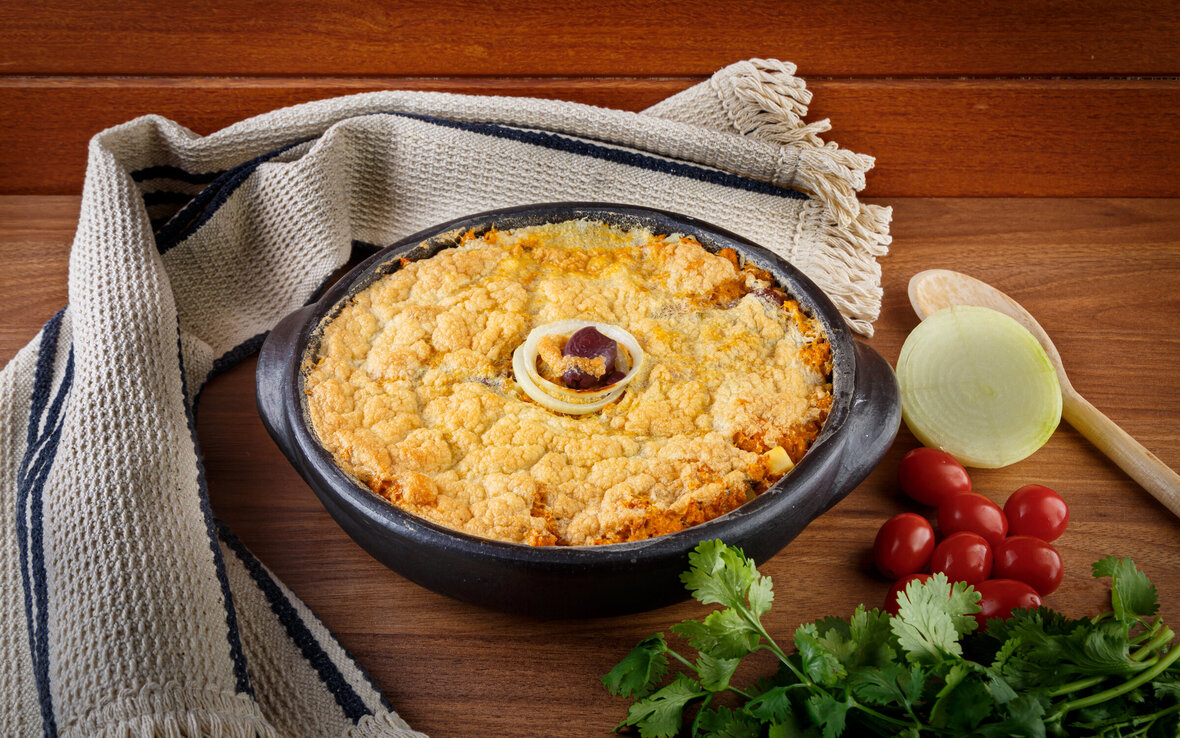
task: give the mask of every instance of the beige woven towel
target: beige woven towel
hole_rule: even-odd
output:
[[[640,204],[691,214],[746,236],[786,256],[828,292],[856,330],[869,334],[881,302],[877,257],[886,252],[889,211],[855,199],[871,160],[820,142],[823,124],[802,124],[809,94],[789,64],[758,60],[740,63],[640,114],[552,101],[389,91],[315,102],[252,118],[203,138],[162,117],[146,116],[100,133],[91,142],[81,215],[70,259],[69,304],[0,373],[0,575],[6,596],[0,600],[0,720],[4,735],[135,736],[414,736],[359,667],[304,605],[216,521],[209,508],[192,420],[197,394],[208,379],[252,350],[277,319],[303,304],[348,257],[354,241],[383,245],[424,227],[467,213],[532,202],[585,199]]]

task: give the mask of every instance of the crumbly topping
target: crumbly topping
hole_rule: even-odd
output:
[[[642,539],[698,524],[736,508],[773,482],[762,454],[779,445],[797,462],[817,435],[831,405],[829,347],[821,329],[757,269],[739,267],[735,253],[711,254],[691,237],[654,235],[643,228],[627,231],[585,220],[465,236],[457,247],[405,265],[352,298],[323,329],[318,352],[305,371],[306,408],[317,435],[342,468],[394,504],[436,523],[478,536],[533,545],[587,545]],[[620,399],[587,416],[557,414],[529,400],[512,379],[512,353],[536,325],[575,318],[619,325],[636,336],[648,356]]]

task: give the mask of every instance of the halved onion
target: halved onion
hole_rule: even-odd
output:
[[[563,320],[539,326],[531,331],[525,341],[513,353],[513,367],[515,378],[522,388],[533,400],[554,411],[574,415],[587,414],[598,410],[621,396],[627,384],[633,380],[641,367],[644,359],[644,353],[637,340],[627,331],[615,325],[581,320]],[[618,370],[626,372],[621,380],[604,387],[587,390],[576,390],[548,381],[539,374],[536,367],[538,342],[545,336],[555,334],[571,335],[584,327],[592,327],[616,342],[621,348],[617,362]]]
[[[1057,376],[1042,346],[1031,333],[1012,318],[994,310],[972,306],[951,306],[929,316],[910,333],[903,345],[897,364],[904,422],[923,445],[944,450],[968,467],[995,468],[1009,465],[1030,456],[1046,442],[1061,422],[1062,396]]]

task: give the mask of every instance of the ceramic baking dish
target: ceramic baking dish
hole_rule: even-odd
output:
[[[403,576],[440,593],[492,608],[544,616],[596,616],[636,611],[669,604],[688,596],[679,580],[690,551],[702,540],[717,538],[741,548],[760,563],[779,552],[814,519],[851,492],[878,463],[894,439],[900,422],[899,392],[891,367],[877,352],[853,339],[846,323],[826,296],[794,267],[762,246],[691,217],[631,206],[591,203],[556,203],[492,211],[450,221],[408,237],[371,257],[333,285],[319,300],[285,317],[269,335],[261,349],[256,378],[257,405],[269,433],[340,526],[372,556]],[[692,528],[641,541],[596,546],[535,547],[474,537],[428,522],[387,502],[338,467],[316,438],[306,414],[302,375],[305,359],[316,352],[319,328],[344,302],[382,276],[398,268],[401,259],[424,259],[456,244],[460,234],[495,227],[502,230],[580,218],[597,220],[626,229],[643,226],[655,232],[689,234],[711,251],[729,247],[774,275],[781,287],[822,324],[830,341],[833,363],[833,404],[819,437],[795,468],[762,494],[732,512]]]

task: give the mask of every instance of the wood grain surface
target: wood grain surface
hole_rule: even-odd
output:
[[[1125,3],[1080,0],[1072,3],[944,2],[891,4],[856,0],[813,7],[767,0],[640,2],[477,3],[473,0],[347,1],[328,3],[299,0],[180,3],[55,0],[33,4],[0,0],[0,194],[79,194],[88,141],[97,132],[140,115],[160,113],[203,135],[263,111],[326,97],[380,89],[412,89],[474,94],[532,95],[637,110],[704,79],[715,70],[741,59],[764,57],[793,61],[816,94],[810,119],[831,118],[840,145],[878,157],[868,196],[1180,196],[1175,164],[1180,160],[1180,5],[1171,0]]]
[[[82,3],[76,0],[0,1],[6,29],[0,36],[0,59],[7,74],[202,75],[613,76],[704,75],[729,62],[752,56],[793,59],[808,76],[1025,76],[1029,75],[1150,76],[1175,74],[1180,66],[1180,7],[1167,0],[1126,3],[1080,0],[1072,2],[967,2],[962,0],[895,4],[861,0],[815,5],[786,4],[779,0],[578,2],[572,1],[479,3],[468,0],[338,0],[329,4],[307,0],[217,0],[192,4],[132,0]]]
[[[1180,138],[1174,134],[1180,115],[1180,80],[1039,79],[903,80],[808,80],[814,95],[809,120],[831,119],[831,138],[847,148],[877,157],[866,194],[873,196],[1180,196],[1180,180],[1173,165],[1180,160]],[[526,95],[640,110],[699,81],[695,78],[651,79],[586,79],[256,78],[227,80],[196,78],[0,78],[0,146],[6,166],[0,167],[0,194],[80,193],[90,136],[101,130],[146,113],[161,114],[205,135],[245,117],[299,102],[383,89],[409,89],[474,94]]]
[[[708,610],[691,602],[617,619],[541,620],[501,614],[450,600],[410,583],[376,563],[336,526],[267,436],[254,409],[252,358],[212,382],[201,397],[198,428],[214,510],[331,628],[410,723],[434,737],[607,736],[625,713],[626,701],[608,696],[598,679],[639,640],[682,619],[702,617]],[[1076,388],[1174,469],[1180,466],[1180,345],[1174,326],[1180,303],[1180,199],[1001,199],[913,198],[878,201],[895,206],[893,253],[883,260],[886,296],[877,336],[868,343],[893,362],[906,335],[918,322],[905,297],[908,278],[920,269],[942,267],[966,272],[1000,287],[1027,307],[1053,337]],[[1005,470],[973,470],[976,489],[1000,503],[1018,486],[1035,481],[1058,489],[1072,506],[1071,527],[1057,543],[1066,565],[1065,581],[1047,603],[1074,616],[1102,609],[1104,587],[1089,577],[1089,563],[1106,554],[1131,555],[1160,588],[1164,617],[1180,621],[1180,522],[1064,424],[1042,450]],[[904,427],[889,454],[869,479],[762,568],[774,578],[777,602],[766,623],[770,632],[788,639],[796,624],[827,614],[847,615],[859,602],[878,605],[890,584],[872,572],[868,554],[876,529],[889,515],[914,508],[897,489],[894,476],[900,455],[917,444]],[[78,205],[77,197],[0,197],[0,315],[0,361],[7,361],[66,300],[66,263]],[[754,663],[753,674],[770,665]]]

